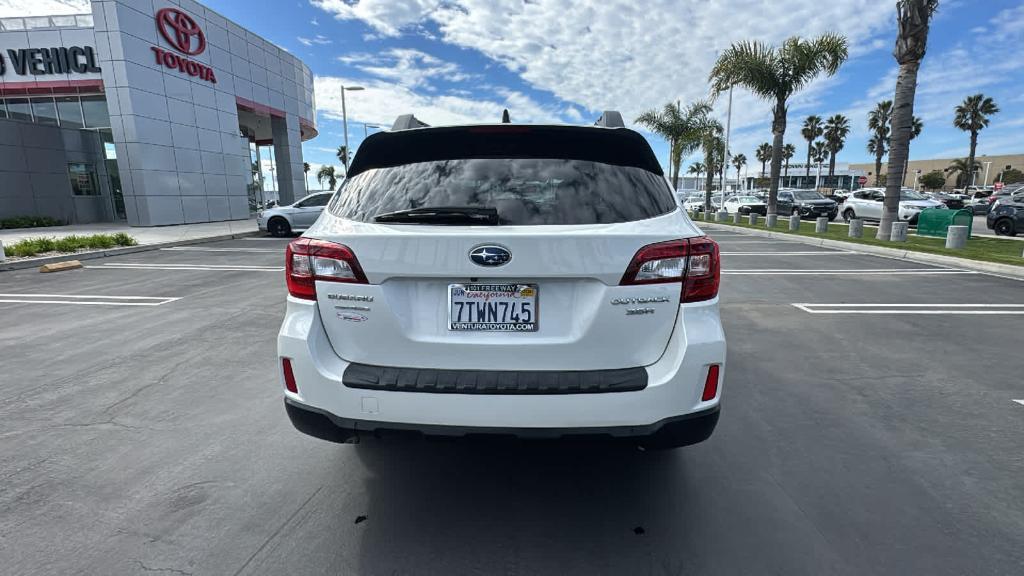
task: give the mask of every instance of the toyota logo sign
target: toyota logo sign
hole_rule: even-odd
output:
[[[203,52],[206,46],[205,35],[192,17],[176,8],[165,8],[157,11],[156,18],[158,30],[167,42],[178,51],[187,55],[197,55]]]

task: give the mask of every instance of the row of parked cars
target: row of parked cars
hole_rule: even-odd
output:
[[[922,211],[929,208],[946,209],[959,209],[970,208],[975,214],[988,213],[987,226],[1000,235],[1013,235],[1024,231],[1024,185],[973,198],[963,194],[936,192],[920,192],[907,188],[901,189],[898,217],[912,225],[916,225]],[[777,198],[777,213],[781,215],[797,215],[806,218],[826,217],[834,221],[840,214],[847,223],[854,218],[876,221],[881,220],[886,192],[885,188],[864,188],[851,192],[838,192],[831,197],[827,197],[814,190],[780,189]],[[730,214],[767,214],[767,191],[755,190],[743,192],[726,192],[724,204],[718,194],[712,195],[712,209],[723,209]],[[705,205],[705,193],[692,191],[680,193],[680,201],[687,210],[701,212]]]

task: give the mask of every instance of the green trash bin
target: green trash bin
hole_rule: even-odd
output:
[[[927,208],[920,213],[917,226],[917,235],[943,238],[947,237],[948,227],[954,225],[968,227],[968,239],[971,235],[974,216],[972,211],[967,209],[955,210],[936,208]]]

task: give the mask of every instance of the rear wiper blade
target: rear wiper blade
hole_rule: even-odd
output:
[[[396,211],[378,215],[373,219],[377,222],[386,223],[424,223],[457,225],[466,224],[489,225],[498,225],[500,221],[497,209],[492,207],[428,207]]]

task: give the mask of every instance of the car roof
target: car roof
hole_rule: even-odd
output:
[[[625,128],[611,128],[592,126],[499,124],[430,127],[374,133],[364,140],[358,149],[349,167],[348,176],[354,176],[368,170],[424,162],[458,159],[497,158],[543,158],[581,160],[621,166],[637,167],[660,176],[664,175],[661,166],[645,138],[635,131]]]

